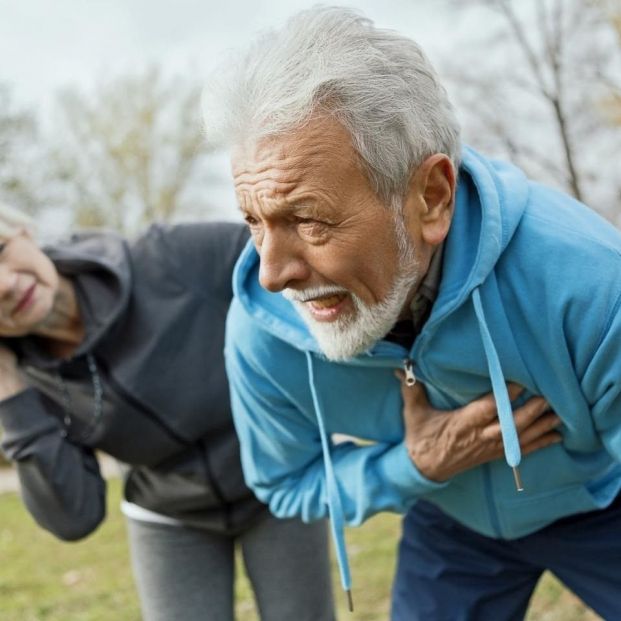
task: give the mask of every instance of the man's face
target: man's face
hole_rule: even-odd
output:
[[[419,279],[415,249],[403,223],[377,198],[359,164],[347,131],[336,120],[316,119],[296,132],[240,148],[234,153],[232,165],[238,201],[252,234],[260,259],[260,283],[269,291],[282,292],[294,302],[326,355],[332,359],[343,359],[360,353],[386,334],[401,313]],[[407,249],[400,251],[397,236],[398,227],[409,241]]]
[[[0,239],[0,336],[21,336],[31,333],[48,318],[54,306],[54,302],[58,288],[58,274],[50,259],[41,251],[28,233],[23,231],[7,239]]]

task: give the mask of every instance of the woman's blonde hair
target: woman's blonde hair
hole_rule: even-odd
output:
[[[34,234],[36,230],[35,221],[24,212],[0,202],[0,237],[5,238],[9,238],[20,232],[20,230],[25,229]]]

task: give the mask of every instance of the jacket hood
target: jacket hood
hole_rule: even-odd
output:
[[[123,313],[129,303],[131,284],[130,262],[127,255],[127,246],[117,234],[111,232],[105,234],[84,232],[72,235],[68,243],[43,249],[61,274],[73,278],[75,289],[84,318],[86,333],[84,340],[72,356],[77,357],[93,349],[98,344],[110,327]],[[19,353],[40,368],[51,368],[57,366],[62,361],[50,357],[48,353],[40,348],[37,338],[19,339],[18,347]]]
[[[473,304],[479,326],[497,408],[507,463],[512,466],[518,491],[523,490],[517,468],[521,459],[519,441],[513,418],[512,408],[498,356],[488,328],[479,288],[490,274],[516,231],[527,204],[529,189],[528,183],[523,173],[511,165],[486,159],[472,149],[465,147],[459,173],[454,215],[444,247],[443,274],[439,292],[426,326],[429,331],[453,311],[469,300]],[[308,380],[321,440],[332,536],[343,588],[348,593],[350,610],[354,608],[351,598],[351,579],[344,537],[344,513],[332,460],[331,442],[326,431],[325,418],[314,377],[314,357],[321,354],[320,349],[294,306],[279,293],[270,293],[261,287],[258,280],[259,256],[250,241],[237,263],[233,278],[234,293],[244,308],[263,329],[305,353],[308,370]],[[374,353],[377,344],[366,353]]]

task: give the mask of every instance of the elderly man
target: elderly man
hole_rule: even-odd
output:
[[[621,618],[621,539],[619,535],[621,474],[621,238],[617,231],[573,199],[529,181],[516,167],[490,160],[460,144],[458,127],[447,97],[426,57],[412,40],[378,28],[348,9],[318,8],[296,15],[281,31],[267,33],[205,92],[207,136],[229,143],[238,200],[253,237],[237,265],[234,283],[236,298],[229,316],[226,357],[246,479],[277,516],[315,519],[330,515],[345,589],[350,582],[341,529],[384,510],[406,513],[393,595],[393,620],[442,619],[512,620],[522,618],[541,571],[549,568],[605,618]],[[368,441],[333,443],[334,433],[348,434]]]

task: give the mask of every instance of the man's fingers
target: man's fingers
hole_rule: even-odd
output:
[[[528,455],[528,454],[554,444],[562,442],[562,438],[561,434],[555,431],[551,431],[541,436],[529,443],[521,447],[522,455]]]
[[[533,397],[520,407],[514,410],[514,419],[518,434],[526,429],[545,412],[549,410],[549,405],[543,397]]]
[[[548,411],[535,420],[529,427],[519,433],[520,443],[523,445],[527,445],[534,441],[539,437],[546,435],[549,432],[554,430],[559,426],[561,421],[555,413]]]
[[[483,426],[488,424],[497,418],[497,411],[495,399],[493,393],[489,393],[463,406],[460,410],[458,415],[464,417],[468,422],[474,426]]]
[[[461,412],[470,417],[472,423],[482,425],[492,421],[497,418],[497,408],[495,398],[492,392],[491,392],[463,407]],[[524,391],[524,387],[516,383],[510,382],[506,385],[510,401],[514,400]]]
[[[561,423],[560,418],[553,412],[548,410],[542,411],[542,408],[547,408],[548,404],[542,399],[537,398],[532,400],[526,409],[522,410],[518,418],[516,409],[515,415],[516,429],[518,433],[521,445],[528,444],[541,436],[546,434],[550,431],[556,429]],[[482,429],[481,436],[485,439],[492,442],[501,441],[502,437],[500,424],[497,419]]]
[[[518,384],[510,381],[507,385],[507,389],[509,396],[510,400],[513,401],[524,391],[524,387]]]

